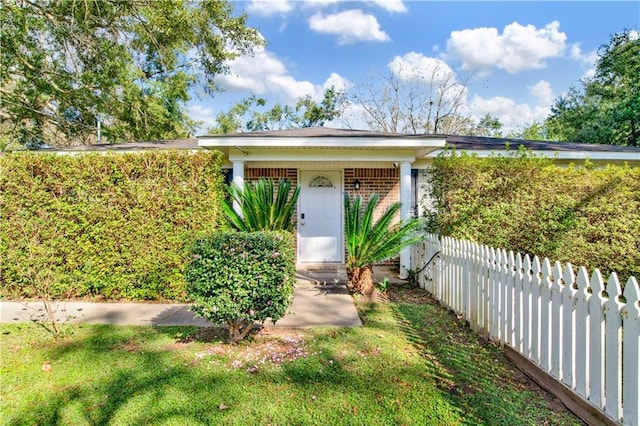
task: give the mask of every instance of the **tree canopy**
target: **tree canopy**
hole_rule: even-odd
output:
[[[0,57],[0,97],[3,140],[35,146],[45,143],[55,146],[89,142],[96,133],[97,121],[101,122],[102,134],[109,142],[176,138],[188,135],[196,124],[188,118],[184,108],[190,89],[197,85],[208,95],[218,90],[213,77],[227,71],[226,61],[251,50],[265,42],[257,30],[247,27],[245,14],[235,15],[233,3],[225,0],[207,0],[192,2],[185,0],[59,0],[5,0],[0,11],[1,42]]]
[[[600,47],[594,77],[581,81],[581,87],[572,87],[568,94],[557,98],[552,107],[551,114],[545,122],[549,135],[553,138],[560,140],[628,146],[640,146],[640,77],[640,37],[637,31],[626,30],[620,33],[612,35],[609,43]]]
[[[268,102],[263,98],[259,98],[254,95],[237,102],[227,111],[220,112],[216,118],[217,125],[207,130],[209,134],[219,134],[232,133],[240,131],[257,131],[312,127],[321,127],[327,122],[340,116],[343,99],[343,94],[332,87],[325,90],[322,101],[317,102],[309,95],[300,98],[294,107],[277,103],[269,109],[265,109]]]

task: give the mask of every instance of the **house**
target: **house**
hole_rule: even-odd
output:
[[[240,184],[265,177],[290,179],[294,185],[300,185],[301,189],[296,218],[298,264],[301,268],[319,265],[342,265],[345,260],[343,228],[343,194],[360,195],[366,200],[374,193],[379,194],[381,200],[380,211],[395,201],[402,202],[401,217],[405,218],[422,213],[421,200],[428,190],[428,168],[434,159],[447,145],[483,157],[505,150],[507,145],[516,150],[521,145],[535,153],[551,157],[560,166],[572,163],[582,163],[587,158],[597,166],[607,164],[627,164],[640,167],[640,148],[558,142],[527,141],[512,139],[459,136],[396,134],[320,127],[287,130],[200,136],[196,138],[174,141],[142,142],[69,148],[64,151],[136,151],[150,149],[216,149],[223,153],[230,181]],[[405,250],[400,256],[400,275],[405,276],[407,267],[410,263],[410,250]]]

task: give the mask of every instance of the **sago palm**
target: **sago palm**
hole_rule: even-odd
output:
[[[394,218],[400,209],[401,204],[397,202],[388,207],[378,220],[374,222],[374,213],[379,201],[379,196],[375,193],[363,209],[361,196],[356,196],[353,201],[346,192],[344,196],[345,212],[345,233],[347,253],[346,267],[349,280],[349,287],[371,299],[375,297],[375,288],[372,275],[372,268],[373,264],[396,256],[405,248],[421,240],[421,236],[418,232],[422,224],[420,219],[414,218],[394,222]]]
[[[291,231],[293,227],[292,219],[301,187],[296,187],[291,194],[291,182],[287,179],[279,179],[277,190],[274,192],[274,180],[262,178],[251,184],[247,182],[241,187],[233,183],[229,188],[230,199],[226,200],[222,205],[222,209],[231,226],[237,230],[246,232],[272,230],[284,230]],[[233,201],[238,203],[240,210],[240,215],[233,207]]]

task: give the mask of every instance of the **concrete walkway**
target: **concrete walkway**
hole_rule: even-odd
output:
[[[334,274],[298,273],[293,302],[287,314],[275,324],[267,322],[267,326],[296,328],[318,326],[342,326],[347,327],[360,326],[361,322],[354,305],[353,300],[346,288],[343,276]],[[201,318],[196,318],[189,310],[189,305],[181,304],[137,303],[120,303],[60,302],[55,305],[56,318],[60,321],[68,320],[73,323],[84,323],[130,325],[156,325],[160,326],[181,325],[211,326],[212,324]],[[0,323],[29,322],[35,320],[42,320],[46,318],[42,302],[24,302],[0,301]]]

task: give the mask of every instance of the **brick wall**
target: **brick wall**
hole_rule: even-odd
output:
[[[279,178],[288,178],[291,182],[293,187],[297,186],[298,173],[296,168],[247,168],[245,171],[245,180],[249,182],[256,181],[260,178],[273,178],[276,184]]]
[[[388,169],[344,169],[344,181],[345,189],[351,197],[358,195],[362,197],[364,203],[368,202],[372,195],[376,193],[380,196],[380,201],[374,213],[374,219],[377,219],[391,204],[400,200],[399,169],[390,168]],[[399,264],[397,258],[378,263],[378,265],[397,267]],[[360,189],[355,191],[354,186],[356,180],[360,181]]]
[[[393,203],[399,201],[400,197],[399,170],[392,168],[387,169],[344,169],[345,188],[351,197],[358,195],[362,197],[364,203],[368,202],[371,197],[375,192],[380,196],[380,202],[374,215],[376,219]],[[360,181],[360,189],[355,191],[354,186],[356,180]]]
[[[344,189],[352,196],[360,195],[365,203],[368,202],[372,195],[376,192],[380,197],[380,202],[374,215],[376,219],[381,215],[383,211],[393,203],[400,200],[399,168],[377,169],[348,168],[344,170]],[[247,168],[245,171],[245,181],[252,182],[257,180],[262,177],[273,178],[276,182],[280,178],[288,178],[292,183],[293,188],[298,185],[298,170],[295,168]],[[389,261],[380,263],[380,265],[390,265],[397,266],[397,259],[393,259]],[[360,181],[360,189],[355,191],[354,186],[356,180]],[[294,222],[297,222],[297,215],[294,215]]]

